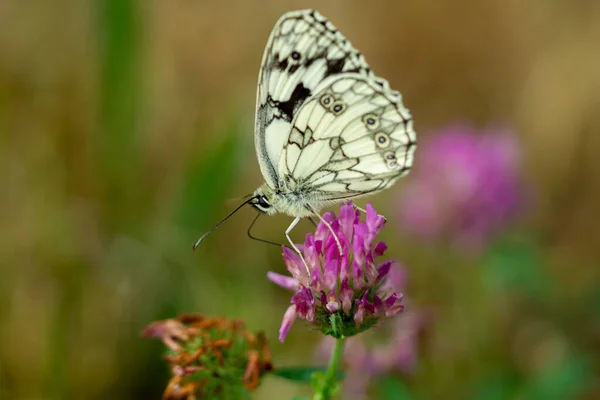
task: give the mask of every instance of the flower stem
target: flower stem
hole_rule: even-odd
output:
[[[331,353],[328,367],[323,378],[314,395],[313,400],[330,400],[337,388],[336,375],[343,353],[345,338],[341,338],[337,339]]]

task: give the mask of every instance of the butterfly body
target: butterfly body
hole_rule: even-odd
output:
[[[288,215],[294,217],[309,217],[328,204],[313,194],[309,187],[296,186],[292,187],[283,186],[273,189],[265,184],[255,191],[253,196],[257,198],[257,203],[250,203],[260,211],[268,215],[273,215],[279,213]]]

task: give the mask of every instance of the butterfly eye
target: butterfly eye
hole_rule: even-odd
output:
[[[380,125],[379,118],[378,116],[372,113],[367,113],[369,114],[364,115],[362,119],[363,123],[367,126],[368,129],[373,130],[377,129]]]
[[[375,136],[375,140],[376,144],[378,147],[383,149],[389,146],[390,144],[390,139],[388,135],[386,133],[382,132],[378,132]]]
[[[329,108],[334,101],[334,97],[329,94],[324,94],[320,99],[320,104],[327,109],[329,109]]]
[[[264,211],[265,210],[270,208],[271,206],[264,195],[261,195],[257,197],[257,201],[256,205],[261,209]]]
[[[339,100],[335,102],[334,102],[331,108],[331,110],[335,116],[339,115],[343,113],[347,107],[345,103]]]

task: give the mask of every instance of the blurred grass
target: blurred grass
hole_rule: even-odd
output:
[[[0,399],[56,399],[157,398],[167,380],[159,344],[139,339],[139,331],[149,321],[197,311],[247,320],[252,330],[264,328],[272,341],[276,365],[309,364],[318,335],[297,325],[284,345],[275,342],[280,320],[290,296],[265,281],[266,270],[283,271],[278,249],[248,240],[245,233],[253,211],[244,210],[209,237],[195,255],[190,248],[198,236],[227,214],[227,199],[251,192],[261,181],[252,146],[252,119],[256,74],[269,30],[282,12],[308,5],[296,2],[272,3],[144,2],[129,0],[43,2],[10,0],[0,3],[0,163],[3,187],[0,203]],[[320,11],[330,18],[367,57],[374,69],[402,91],[420,134],[460,118],[484,124],[498,119],[514,125],[519,130],[526,155],[524,174],[536,195],[537,212],[523,221],[524,236],[505,239],[485,260],[417,242],[399,232],[393,222],[395,198],[402,185],[371,199],[392,221],[385,234],[392,255],[403,261],[412,274],[406,296],[436,318],[423,340],[418,370],[401,380],[411,398],[597,398],[600,394],[598,377],[600,319],[597,216],[600,211],[598,116],[600,57],[598,51],[600,8],[596,2],[416,1],[403,2],[319,4]],[[254,398],[289,398],[305,389],[270,378]],[[261,218],[256,234],[278,241],[289,221],[286,217]]]
[[[127,227],[131,228],[148,218],[147,215],[149,202],[144,201],[144,187],[140,185],[141,181],[140,170],[140,139],[139,125],[140,109],[143,93],[140,52],[142,31],[140,20],[141,16],[138,2],[133,0],[109,0],[96,2],[99,32],[99,51],[101,59],[100,107],[98,128],[93,146],[96,151],[95,158],[99,167],[104,199],[101,204],[107,207],[103,212],[103,222],[107,224],[107,230],[120,230]],[[130,189],[134,186],[138,186],[137,192]]]

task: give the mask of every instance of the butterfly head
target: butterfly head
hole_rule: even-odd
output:
[[[275,207],[273,207],[273,202],[275,199],[275,194],[273,190],[266,185],[263,185],[255,191],[253,195],[253,199],[250,203],[253,207],[262,213],[269,215],[273,215],[277,212]]]

